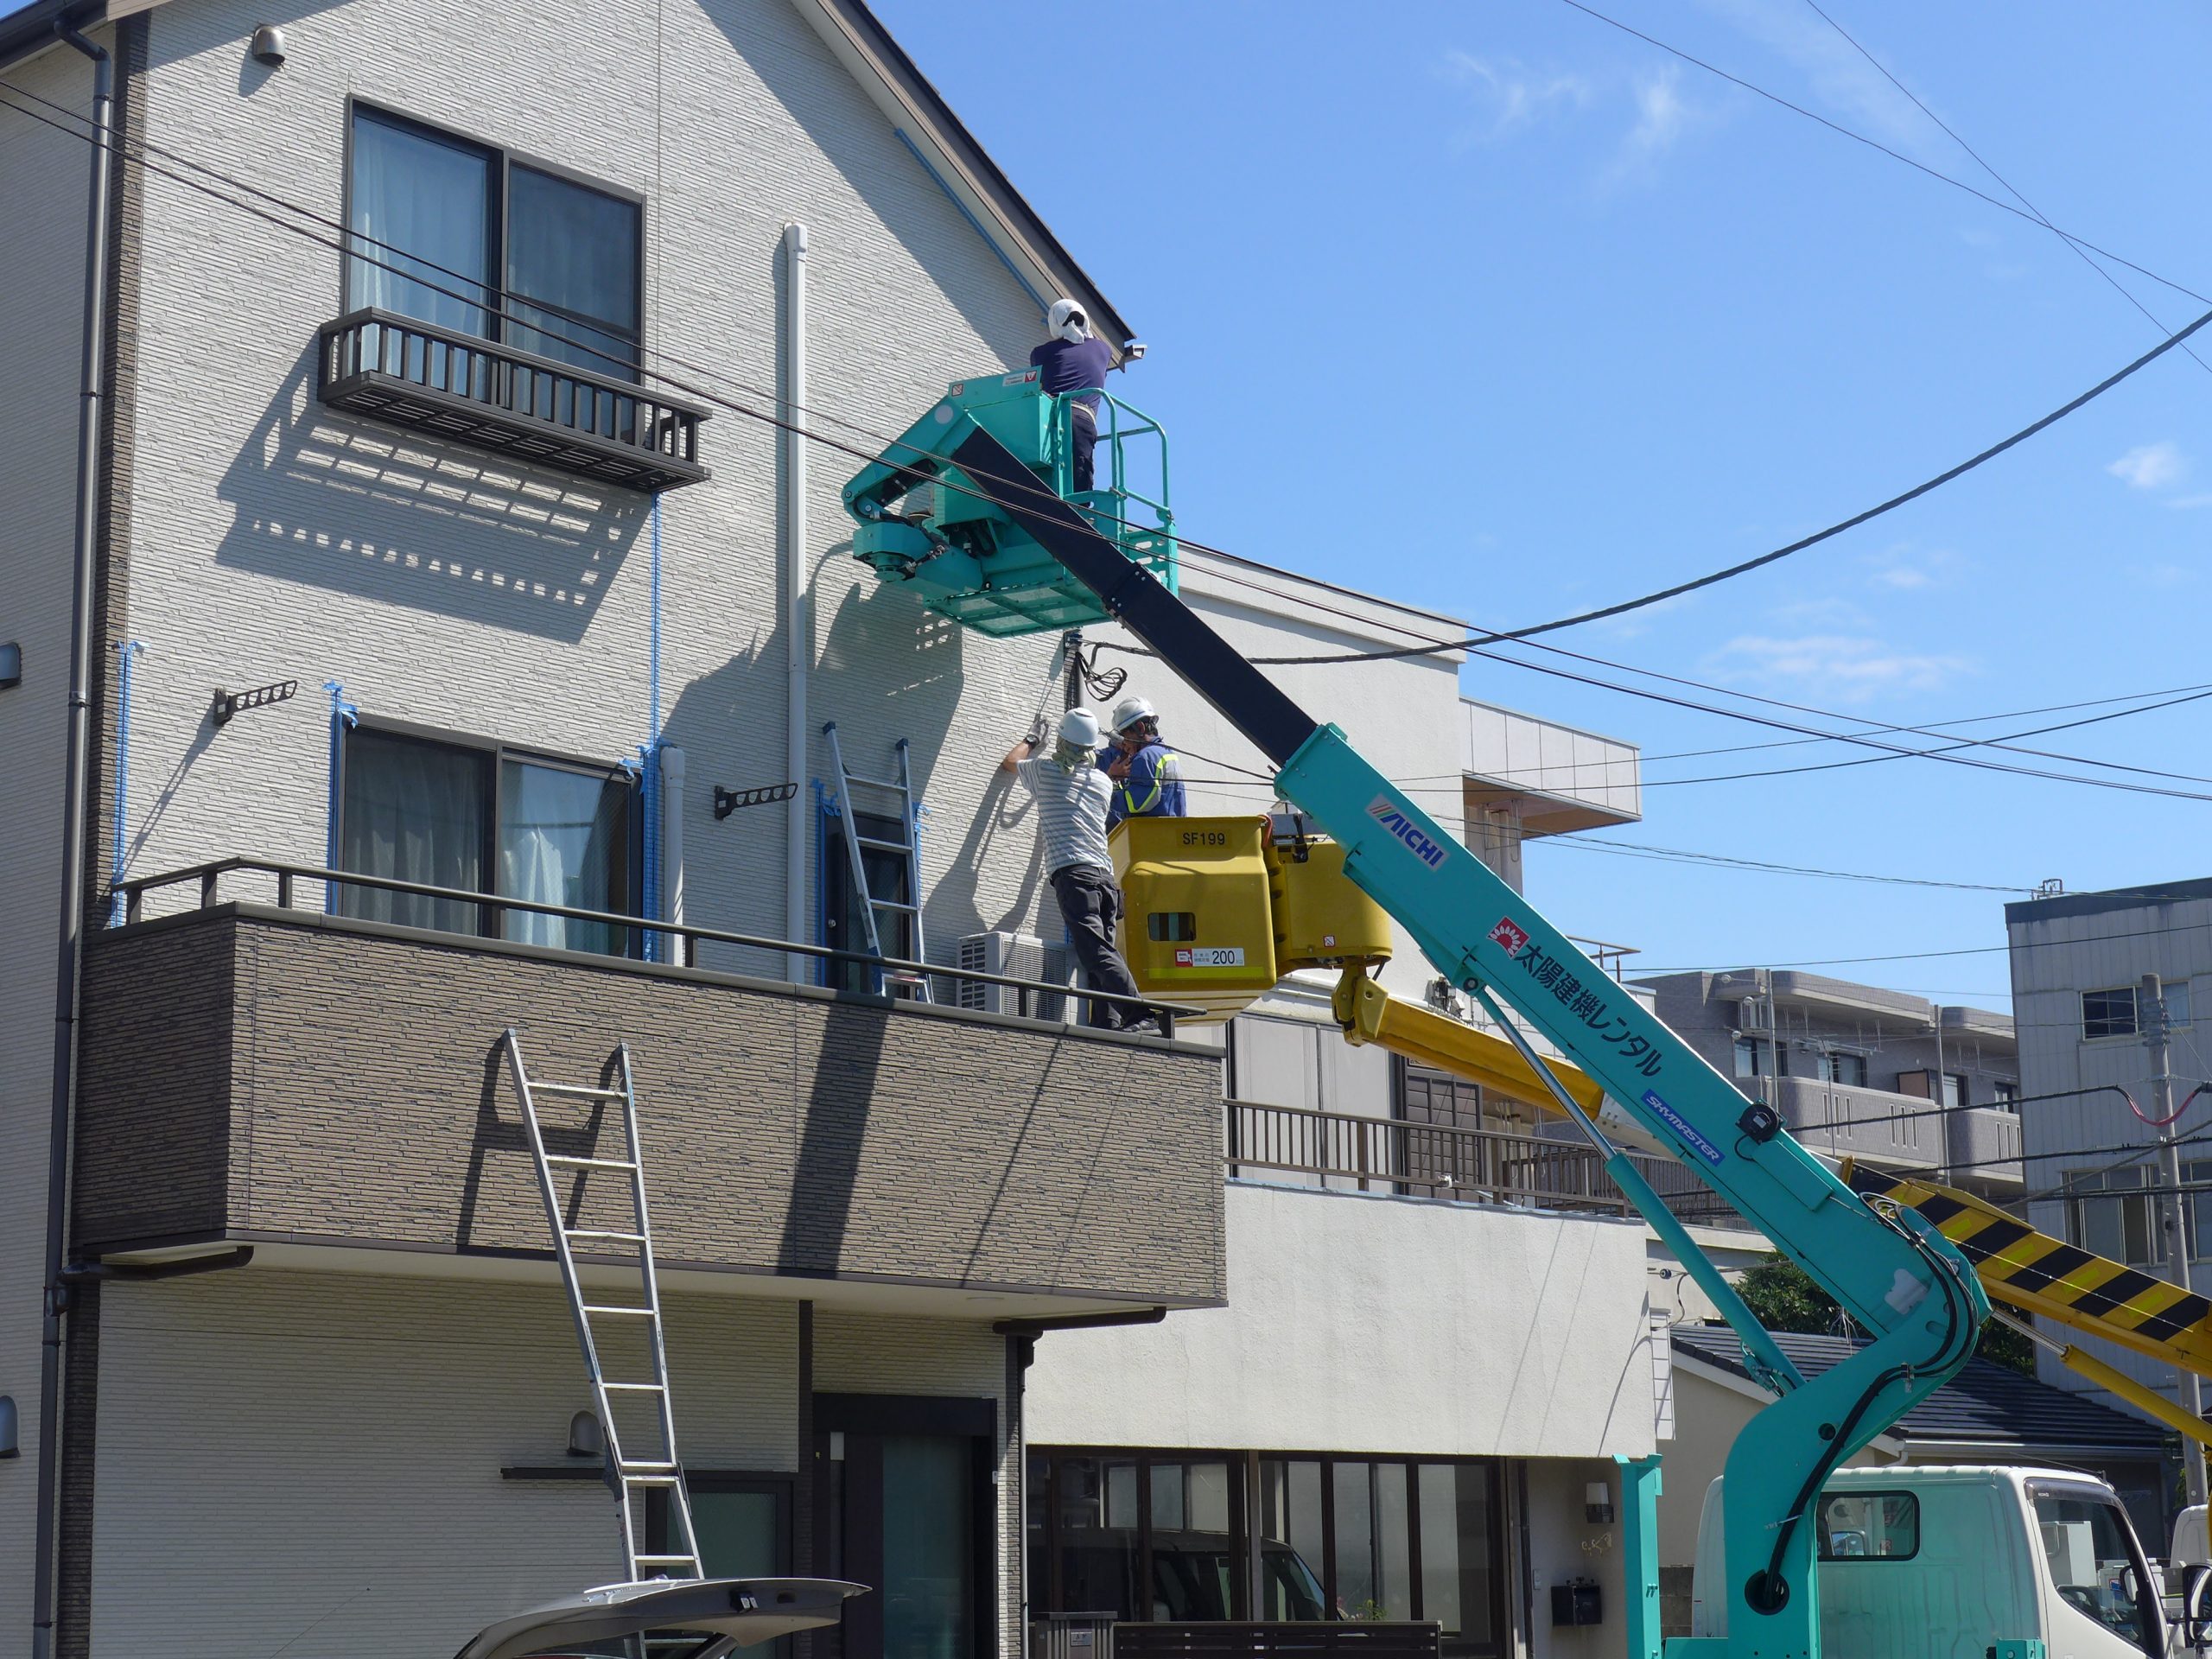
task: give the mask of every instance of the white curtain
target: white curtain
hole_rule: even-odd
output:
[[[577,908],[603,911],[626,909],[629,789],[604,776],[511,760],[502,766],[499,806],[500,861],[499,890],[503,895]],[[608,925],[525,911],[505,912],[506,938],[551,947],[621,953],[626,943]]]
[[[350,871],[456,889],[482,891],[487,761],[479,753],[356,729],[346,734],[340,866]],[[477,906],[464,902],[371,888],[342,888],[338,906],[340,914],[445,931],[475,931],[479,925]]]
[[[470,334],[489,333],[486,310],[436,289],[483,296],[493,273],[488,270],[491,156],[487,154],[363,110],[356,110],[353,141],[350,223],[353,230],[391,247],[361,244],[348,264],[348,309],[376,307]],[[419,271],[420,282],[401,272]]]

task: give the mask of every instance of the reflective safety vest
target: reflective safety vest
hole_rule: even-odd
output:
[[[1187,810],[1179,756],[1157,740],[1142,747],[1131,760],[1128,778],[1117,782],[1109,809],[1108,828],[1127,817],[1141,816],[1181,817]],[[1104,769],[1119,758],[1118,749],[1102,749],[1097,764]]]

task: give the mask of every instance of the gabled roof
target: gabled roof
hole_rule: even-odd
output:
[[[1063,293],[1084,305],[1097,333],[1116,353],[1133,333],[1129,327],[862,0],[791,0],[938,184],[1042,308]],[[170,0],[33,0],[33,3],[0,22],[0,67],[51,46],[58,21],[81,29],[159,7]]]
[[[2168,1434],[2158,1427],[1977,1357],[1948,1382],[1885,1431],[1889,1437],[1902,1440],[1991,1446],[2161,1454]],[[1730,1328],[1715,1325],[1679,1325],[1672,1332],[1675,1351],[1749,1382],[1739,1340]],[[1865,1344],[1861,1338],[1778,1332],[1773,1338],[1786,1357],[1808,1378],[1829,1369]]]

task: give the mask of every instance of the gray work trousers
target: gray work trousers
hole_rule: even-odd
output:
[[[1050,878],[1085,986],[1091,989],[1131,996],[1141,994],[1127,965],[1116,947],[1116,926],[1123,913],[1123,899],[1109,872],[1077,864],[1053,871]],[[1087,1024],[1109,1030],[1118,1029],[1144,1016],[1142,1008],[1090,1000]]]

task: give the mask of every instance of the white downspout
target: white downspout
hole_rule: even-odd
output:
[[[659,818],[662,841],[660,860],[662,919],[680,927],[684,920],[684,843],[685,755],[683,748],[666,745],[659,750],[658,765],[661,797]],[[664,935],[664,962],[681,964],[684,960],[682,939],[673,933]]]
[[[779,435],[784,447],[785,510],[783,516],[784,622],[787,645],[786,747],[785,778],[795,785],[785,811],[785,937],[788,941],[804,942],[807,932],[807,853],[810,804],[807,677],[811,649],[811,630],[807,581],[807,440],[788,429]],[[795,426],[803,423],[807,396],[805,321],[806,229],[796,221],[785,226],[782,238],[785,261],[782,327],[785,356],[784,419]],[[786,957],[786,977],[796,983],[811,979],[810,959],[791,952]]]

